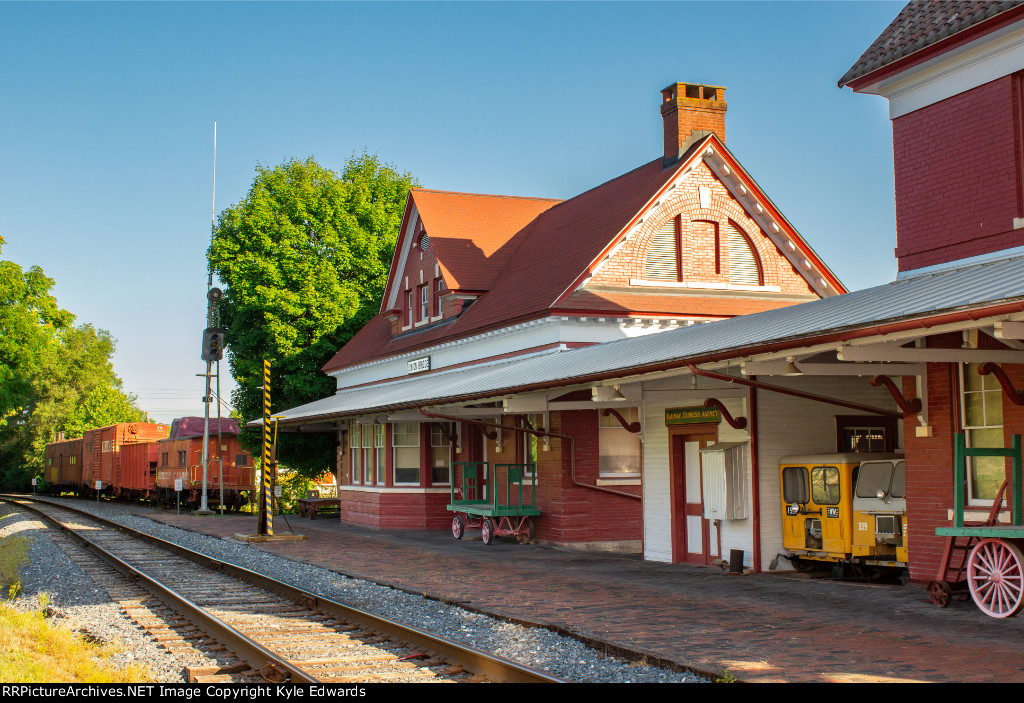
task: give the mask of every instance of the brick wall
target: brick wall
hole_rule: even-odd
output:
[[[895,187],[897,210],[897,255],[901,272],[1024,244],[1024,230],[1012,230],[1013,218],[1021,216],[1021,160],[1013,77],[1009,75],[893,120]]]
[[[935,535],[935,528],[950,526],[949,512],[953,507],[953,435],[961,430],[959,403],[959,372],[957,364],[929,363],[927,367],[928,419],[932,429],[932,437],[920,438],[916,436],[917,416],[905,418],[904,432],[906,457],[908,540],[911,579],[917,581],[927,581],[935,579],[947,538]],[[1002,403],[1004,423],[1004,446],[1010,446],[1013,433],[1024,434],[1024,408],[1009,401],[1004,394]],[[929,347],[959,348],[962,342],[960,333],[931,338]],[[1024,366],[1005,364],[1004,369],[1018,389],[1024,388]],[[978,335],[981,348],[1004,348],[996,341],[984,335]],[[916,391],[912,377],[903,380],[903,392],[906,397],[914,397]]]
[[[655,234],[674,216],[681,215],[682,264],[684,281],[727,283],[729,279],[729,256],[726,229],[730,221],[748,236],[753,244],[763,272],[763,285],[780,287],[782,292],[788,294],[813,294],[813,290],[738,202],[705,164],[701,163],[686,180],[683,186],[672,191],[672,195],[665,199],[655,215],[647,218],[639,232],[631,237],[596,273],[590,284],[627,287],[630,279],[643,279],[647,251]],[[710,188],[710,208],[700,208],[699,187]],[[714,234],[716,226],[719,234],[719,272],[716,273]]]
[[[423,227],[418,221],[412,246],[404,270],[398,280],[398,285],[400,292],[396,307],[402,312],[396,326],[398,331],[407,326],[406,312],[408,291],[413,291],[413,323],[420,322],[420,285],[426,285],[429,292],[429,318],[437,315],[437,306],[434,281],[437,276],[437,260],[432,246],[428,245],[425,251],[419,248],[418,244]],[[461,308],[461,301],[450,300],[442,312],[447,316]],[[442,284],[442,292],[446,290]],[[408,279],[408,287],[405,286]]]

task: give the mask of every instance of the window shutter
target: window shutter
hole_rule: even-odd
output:
[[[757,259],[747,240],[730,222],[726,226],[729,255],[729,284],[760,285],[760,280]]]
[[[654,235],[646,255],[644,276],[646,280],[679,281],[677,266],[677,240],[675,224],[675,219],[668,222]]]

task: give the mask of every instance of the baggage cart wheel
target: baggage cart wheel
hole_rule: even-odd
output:
[[[483,543],[486,545],[492,544],[494,536],[494,526],[492,521],[489,517],[485,517],[482,523],[481,534]]]
[[[518,536],[521,543],[529,543],[533,541],[534,535],[534,527],[531,519],[526,517],[520,527]]]
[[[453,518],[452,525],[452,529],[453,537],[457,540],[461,540],[464,534],[465,528],[465,521],[461,515],[457,515]]]
[[[928,591],[931,604],[944,608],[950,604],[951,600],[951,589],[948,583],[944,581],[931,581],[928,585]]]
[[[998,618],[1006,618],[1017,614],[1024,605],[1024,556],[1015,544],[995,538],[987,538],[980,541],[971,552],[968,560],[967,579],[970,592],[975,604],[987,615]]]

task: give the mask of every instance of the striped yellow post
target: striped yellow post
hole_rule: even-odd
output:
[[[258,534],[273,536],[273,514],[270,508],[272,498],[271,491],[271,478],[273,470],[274,457],[272,457],[272,437],[270,424],[271,416],[270,377],[270,360],[264,360],[263,371],[263,395],[264,399],[263,418],[263,446]]]

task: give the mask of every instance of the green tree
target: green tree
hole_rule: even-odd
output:
[[[55,281],[45,276],[41,268],[33,266],[27,272],[13,262],[0,260],[0,429],[24,414],[26,406],[32,403],[33,395],[32,381],[44,367],[55,345],[58,332],[71,324],[75,318],[72,314],[60,308],[50,291]],[[0,253],[5,242],[0,236]]]
[[[42,476],[44,448],[59,431],[69,438],[82,436],[85,430],[123,422],[142,421],[146,414],[137,407],[135,396],[124,392],[110,360],[115,350],[115,341],[107,330],[96,330],[90,323],[62,330],[48,349],[41,371],[31,378],[30,402],[24,406],[15,421],[0,429],[0,481],[7,488],[25,488],[32,476]]]
[[[226,288],[220,305],[222,326],[226,327],[227,358],[238,386],[232,400],[246,422],[262,417],[262,360],[272,361],[272,407],[288,408],[331,395],[335,382],[320,371],[321,366],[373,316],[380,302],[409,189],[417,184],[412,177],[366,153],[350,158],[340,174],[320,166],[314,159],[292,160],[273,168],[258,166],[256,179],[245,199],[221,213],[209,253],[210,264]],[[332,465],[335,438],[324,435],[279,438],[279,460],[311,477]],[[251,447],[258,447],[258,440],[251,431],[245,438]]]

